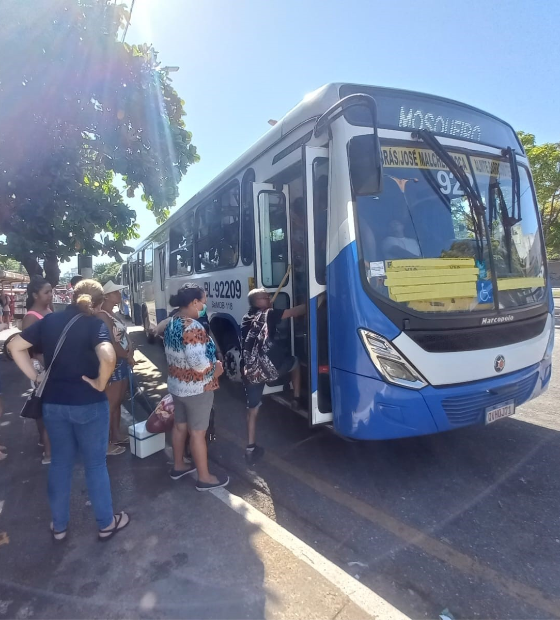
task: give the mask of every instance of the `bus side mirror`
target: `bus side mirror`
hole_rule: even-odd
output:
[[[377,133],[354,136],[350,141],[348,147],[348,152],[350,168],[350,179],[354,196],[378,194],[383,190],[383,167],[380,144]]]

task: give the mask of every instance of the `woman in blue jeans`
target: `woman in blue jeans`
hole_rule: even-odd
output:
[[[131,518],[124,512],[114,515],[109,478],[106,464],[109,430],[109,406],[104,390],[115,366],[116,357],[107,327],[94,313],[99,310],[104,298],[103,289],[95,280],[82,280],[74,289],[72,304],[63,312],[52,313],[29,327],[11,341],[9,348],[15,362],[30,380],[40,384],[42,378],[37,373],[27,352],[30,347],[44,355],[46,368],[50,365],[60,336],[66,325],[75,317],[80,316],[69,329],[64,343],[53,363],[43,394],[43,419],[52,444],[52,462],[49,469],[48,492],[52,515],[51,532],[55,542],[66,539],[70,513],[70,496],[73,468],[76,457],[80,456],[84,466],[89,495],[93,507],[99,530],[98,537],[100,541],[107,541],[129,524]]]

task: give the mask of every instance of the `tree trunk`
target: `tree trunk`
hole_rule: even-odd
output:
[[[51,284],[53,288],[57,286],[59,282],[60,276],[60,270],[57,256],[53,255],[45,259],[44,262],[45,277],[50,284]]]
[[[26,270],[30,278],[32,278],[37,275],[42,276],[43,272],[36,258],[31,255],[28,259],[21,261]]]

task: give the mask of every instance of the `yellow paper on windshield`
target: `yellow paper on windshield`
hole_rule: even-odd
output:
[[[545,281],[544,277],[522,277],[518,278],[498,278],[498,289],[501,291],[523,289],[529,289],[543,287],[545,286]]]
[[[406,259],[390,260],[386,261],[386,266],[387,272],[400,271],[415,271],[429,269],[448,269],[475,268],[475,263],[474,258],[455,258],[451,259],[443,258],[435,258],[431,259]]]
[[[477,295],[476,284],[479,272],[473,258],[455,259],[436,258],[432,259],[409,259],[386,261],[386,277],[385,284],[388,288],[390,298],[398,302],[432,302],[436,300],[449,300],[457,298],[467,298],[471,300]]]

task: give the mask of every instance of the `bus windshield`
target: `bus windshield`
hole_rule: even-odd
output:
[[[418,312],[455,312],[490,311],[496,308],[513,308],[542,302],[545,298],[544,260],[536,205],[526,168],[505,158],[449,151],[456,164],[462,168],[481,199],[487,224],[476,220],[477,216],[465,195],[462,185],[439,157],[428,147],[382,144],[384,171],[384,186],[382,194],[357,197],[357,225],[367,281],[373,292]],[[492,283],[492,263],[497,281],[497,292]]]

